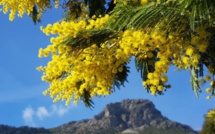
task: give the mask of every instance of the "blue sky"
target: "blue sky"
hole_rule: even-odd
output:
[[[0,56],[0,115],[0,124],[15,126],[17,127],[25,125],[37,127],[43,127],[48,128],[55,127],[67,122],[71,121],[91,118],[102,110],[107,103],[121,101],[124,99],[139,99],[139,98],[151,100],[162,114],[171,120],[186,124],[197,130],[201,129],[204,120],[204,116],[208,110],[215,107],[214,102],[214,97],[210,100],[206,100],[207,95],[204,91],[208,84],[202,87],[203,92],[198,99],[190,87],[189,72],[186,71],[176,72],[174,68],[170,68],[168,73],[169,77],[169,81],[172,85],[172,88],[167,91],[165,95],[156,97],[149,94],[142,87],[140,76],[135,69],[133,61],[130,63],[131,72],[128,78],[129,82],[125,84],[125,86],[111,95],[104,98],[94,98],[95,108],[91,109],[86,108],[82,102],[75,106],[72,102],[68,107],[64,106],[64,102],[60,102],[54,105],[49,97],[50,96],[43,96],[42,92],[48,87],[48,83],[42,82],[40,78],[42,74],[36,70],[36,67],[46,64],[49,59],[40,59],[37,57],[39,48],[43,48],[50,44],[48,37],[40,31],[39,26],[45,26],[49,23],[54,23],[62,18],[62,12],[57,10],[47,10],[47,12],[43,15],[41,23],[34,25],[31,19],[25,15],[23,19],[17,18],[11,23],[8,19],[8,15],[0,14],[1,21],[0,26],[1,33],[0,34],[1,43]]]

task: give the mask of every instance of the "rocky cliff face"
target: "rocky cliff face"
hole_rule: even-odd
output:
[[[103,134],[107,133],[108,134],[113,133],[111,134],[129,131],[131,130],[136,132],[143,131],[148,128],[163,129],[176,129],[181,131],[181,132],[193,134],[197,133],[193,130],[193,129],[186,125],[183,125],[179,123],[171,121],[167,118],[163,116],[162,116],[161,112],[156,109],[153,103],[148,100],[139,99],[137,100],[132,100],[126,99],[128,100],[123,100],[122,102],[112,103],[108,104],[101,113],[100,113],[92,118],[94,119],[87,120],[83,120],[76,122],[70,122],[59,127],[52,129],[56,132],[54,133],[64,134],[62,133],[85,134],[83,133],[90,134],[90,133],[97,134]]]

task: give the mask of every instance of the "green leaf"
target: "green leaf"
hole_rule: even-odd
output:
[[[167,4],[165,1],[157,3],[158,2],[151,2],[148,4],[144,6],[131,5],[124,6],[123,4],[117,4],[117,5],[111,13],[112,18],[111,19],[108,25],[112,28],[116,30],[122,30],[125,28],[129,29],[132,28],[138,29],[147,28],[160,28],[163,30],[168,30],[168,32],[174,32],[179,29],[178,26],[181,27],[183,23],[182,22],[183,19],[189,20],[190,27],[188,27],[189,29],[194,30],[196,26],[201,26],[205,24],[213,25],[214,20],[215,16],[215,6],[214,1],[210,0],[182,0],[180,1],[171,1]],[[174,22],[178,23],[176,27],[174,23]],[[164,22],[168,24],[165,25]]]
[[[34,4],[33,10],[30,15],[30,16],[32,19],[35,25],[36,24],[41,21],[40,20],[40,18],[39,20],[38,15],[39,14],[37,8],[36,4],[35,6]]]
[[[195,93],[198,98],[199,96],[199,92],[201,92],[201,89],[199,84],[198,75],[199,71],[199,67],[192,66],[190,67],[191,75],[191,80],[192,88]]]
[[[94,44],[97,44],[98,46],[102,43],[107,42],[105,41],[110,40],[118,37],[118,33],[113,31],[114,30],[106,29],[94,29],[90,30],[84,30],[79,32],[76,38],[75,38],[68,36],[66,40],[65,40],[60,44],[67,45],[68,45],[72,47],[73,49],[73,51],[76,50],[84,49]]]
[[[92,17],[94,15],[98,16],[99,15],[104,15],[105,13],[105,9],[104,4],[105,6],[105,0],[85,0],[85,4],[86,2],[88,6],[89,4],[89,17]]]
[[[118,71],[115,76],[115,78],[113,82],[113,87],[118,87],[116,88],[120,89],[120,86],[124,86],[124,83],[129,81],[127,81],[128,74],[130,71],[129,70],[129,66],[128,68],[127,63],[124,63],[123,66],[123,71],[121,72]]]
[[[93,107],[94,103],[92,100],[92,98],[90,94],[87,90],[84,90],[84,93],[82,97],[81,98],[81,99],[84,103],[86,107],[93,108],[95,107]]]

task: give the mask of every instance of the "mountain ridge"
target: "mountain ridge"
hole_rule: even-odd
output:
[[[143,134],[141,133],[148,134],[199,134],[187,125],[182,124],[174,121],[169,120],[168,118],[162,115],[160,111],[156,109],[154,104],[150,101],[145,99],[126,99],[119,102],[111,103],[107,104],[103,110],[99,114],[95,115],[92,119],[85,119],[78,121],[72,121],[51,129],[39,128],[25,127],[27,126],[16,128],[17,127],[12,127],[5,125],[0,125],[0,134],[126,134],[130,133],[135,134]]]
[[[162,116],[161,112],[156,109],[154,104],[151,101],[143,99],[125,99],[124,101],[118,102],[108,104],[100,113],[96,115],[91,119],[87,119],[79,121],[73,121],[55,128],[52,130],[57,130],[57,131],[62,133],[66,133],[70,132],[80,134],[86,133],[90,133],[94,134],[98,132],[98,134],[100,134],[99,130],[107,130],[112,129],[115,133],[119,133],[124,131],[128,129],[128,130],[143,131],[143,130],[148,128],[163,129],[169,129],[176,128],[184,132],[190,132],[194,134],[198,133],[197,132],[187,125],[185,125],[175,122],[171,121],[166,117]]]

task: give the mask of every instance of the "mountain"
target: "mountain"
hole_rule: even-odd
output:
[[[198,134],[191,127],[175,122],[171,121],[167,118],[162,115],[161,112],[156,109],[154,105],[151,101],[142,99],[132,100],[126,99],[121,102],[111,103],[106,106],[102,112],[90,119],[83,120],[79,121],[73,121],[50,130],[51,131],[56,134],[71,134],[69,133],[76,134],[109,134],[128,133],[161,134],[161,133],[170,134]]]
[[[121,102],[111,103],[106,106],[99,114],[95,116],[91,119],[87,119],[79,121],[73,121],[55,128],[50,129],[26,127],[26,126],[18,128],[4,125],[0,125],[0,134],[199,134],[188,126],[170,120],[162,115],[161,112],[156,109],[154,105],[151,101],[142,99],[132,100],[126,99]]]

